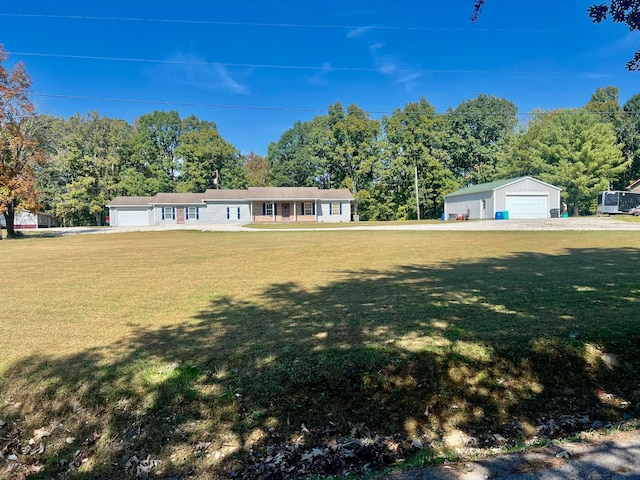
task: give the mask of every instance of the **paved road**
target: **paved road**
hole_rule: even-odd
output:
[[[418,470],[413,472],[384,477],[385,480],[483,480],[487,479],[514,480],[553,480],[568,479],[573,480],[640,479],[640,431],[618,433],[611,436],[585,442],[546,447],[523,453],[498,456],[486,459]]]

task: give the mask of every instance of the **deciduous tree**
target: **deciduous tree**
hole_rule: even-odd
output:
[[[426,99],[422,98],[419,102],[407,103],[403,109],[396,109],[391,116],[383,118],[383,124],[390,157],[387,180],[400,216],[411,216],[415,218],[437,217],[442,210],[444,195],[455,190],[458,185],[448,164],[448,154],[443,149],[443,117],[436,115],[435,109]]]
[[[46,161],[45,147],[46,139],[45,128],[35,115],[33,106],[28,97],[31,81],[22,63],[16,64],[11,72],[2,65],[9,56],[0,44],[0,213],[4,214],[7,226],[7,233],[9,237],[15,236],[14,215],[19,208],[37,210],[37,194],[34,170]]]
[[[464,184],[475,184],[493,181],[496,176],[496,166],[498,155],[514,133],[518,122],[516,105],[511,101],[491,95],[481,94],[474,99],[463,102],[454,110],[449,110],[446,115],[448,134],[446,140],[446,149],[451,159],[451,168],[454,174]]]
[[[267,187],[271,185],[271,169],[269,163],[266,158],[252,152],[251,152],[243,158],[243,167],[245,176],[247,180],[247,185],[251,187]]]
[[[216,188],[215,179],[222,179],[221,184],[222,188],[235,188],[245,183],[244,174],[240,167],[240,153],[235,147],[221,137],[216,127],[209,125],[202,129],[193,129],[182,134],[179,138],[179,143],[175,150],[175,154],[180,160],[180,174],[178,179],[177,190],[183,192],[202,192],[208,188]]]
[[[505,155],[507,164],[502,172],[504,177],[532,175],[539,179],[563,188],[569,204],[573,206],[574,214],[584,211],[594,213],[597,192],[609,189],[612,183],[628,168],[630,161],[624,158],[612,124],[600,122],[599,118],[583,109],[578,110],[562,110],[550,112],[539,112],[527,131],[512,146],[512,150]]]

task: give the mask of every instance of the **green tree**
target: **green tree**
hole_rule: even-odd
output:
[[[435,109],[425,98],[416,103],[407,103],[403,109],[397,109],[388,117],[383,117],[383,125],[388,146],[387,151],[390,156],[386,178],[393,195],[393,201],[401,217],[437,217],[442,210],[444,195],[456,189],[458,185],[448,164],[448,154],[443,149],[443,141],[445,133],[443,129],[443,118],[436,116]]]
[[[129,138],[120,188],[128,195],[151,195],[161,192],[173,192],[177,183],[180,170],[179,158],[175,154],[182,130],[183,124],[177,111],[164,112],[159,110],[139,117],[135,122],[133,135]],[[193,118],[187,121],[189,128],[193,128]]]
[[[354,206],[354,214],[358,215],[359,197],[371,189],[381,166],[380,160],[381,155],[380,146],[381,125],[379,121],[369,118],[368,114],[354,104],[348,106],[346,112],[338,101],[328,108],[327,125],[328,129],[326,137],[321,137],[315,152],[319,152],[323,167],[324,186],[329,188],[338,187],[348,188],[355,197]]]
[[[106,219],[105,204],[119,193],[119,188],[124,146],[130,134],[131,129],[127,121],[105,117],[95,111],[86,115],[77,114],[66,120],[58,120],[56,129],[59,136],[57,143],[57,153],[51,166],[52,170],[65,172],[65,183],[56,200],[56,214],[65,225],[104,225]]]
[[[613,86],[609,86],[604,88],[600,87],[593,93],[589,102],[585,106],[586,111],[603,116],[602,117],[603,121],[613,121],[621,109],[619,97],[619,88]]]
[[[231,188],[236,185],[246,183],[244,178],[238,182],[238,176],[244,177],[244,172],[238,168],[240,161],[240,153],[228,142],[221,137],[215,126],[207,125],[204,129],[192,129],[181,135],[179,139],[179,144],[175,150],[175,154],[180,160],[180,173],[177,190],[183,192],[201,192],[207,189],[216,187],[216,181],[220,180],[220,188]]]
[[[598,117],[583,109],[578,110],[561,110],[550,112],[538,112],[535,119],[527,131],[512,144],[511,149],[505,156],[505,164],[501,172],[504,177],[524,175],[533,175],[542,180],[563,188],[569,204],[573,206],[575,216],[581,211],[594,212],[597,193],[610,188],[611,184],[628,168],[630,161],[624,159],[620,145],[616,143],[616,136],[613,126],[609,123],[601,123]]]
[[[304,122],[298,121],[289,129],[285,131],[277,142],[270,143],[268,147],[267,159],[270,165],[273,185],[278,187],[309,186],[323,186],[321,179],[322,175],[322,162],[320,158],[322,138],[326,138],[327,126],[325,116],[318,116],[310,121]]]
[[[499,152],[503,150],[514,133],[518,122],[516,105],[512,102],[495,96],[481,94],[477,98],[463,102],[454,110],[449,110],[446,115],[448,133],[446,137],[446,149],[451,159],[451,168],[455,176],[460,180],[463,185],[483,183],[495,180],[496,176],[496,165],[498,160]]]
[[[627,101],[623,106],[622,121],[616,126],[618,133],[618,137],[622,145],[622,149],[624,157],[631,162],[629,168],[625,171],[614,185],[614,189],[623,189],[632,182],[640,177],[640,94],[636,94]]]

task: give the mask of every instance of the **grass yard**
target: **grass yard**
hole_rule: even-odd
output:
[[[640,272],[640,237],[630,232],[467,232],[345,231],[223,233],[180,231],[28,238],[0,243],[3,276],[0,334],[0,477],[93,479],[150,477],[155,478],[280,478],[359,471],[364,463],[376,469],[401,459],[414,466],[480,447],[498,444],[510,447],[635,418],[640,414]]]
[[[299,223],[295,222],[283,223],[284,222],[276,223],[269,222],[261,223],[255,223],[244,225],[249,228],[264,230],[323,229],[345,229],[369,226],[383,226],[387,227],[396,225],[405,227],[409,225],[440,224],[442,220],[396,220],[394,221],[373,221],[351,222],[311,222]]]

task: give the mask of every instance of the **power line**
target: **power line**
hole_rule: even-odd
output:
[[[360,25],[281,23],[255,22],[216,21],[208,20],[172,19],[104,16],[68,15],[34,14],[6,13],[0,13],[0,17],[78,20],[136,22],[197,25],[232,26],[263,27],[281,28],[324,29],[356,30],[360,29],[396,31],[455,31],[520,33],[548,33],[552,32],[563,33],[569,33],[565,30],[529,29],[509,29],[505,28],[495,29],[463,27],[429,27],[407,26]]]
[[[317,66],[291,65],[236,63],[212,62],[196,60],[171,60],[136,58],[83,55],[60,54],[29,52],[6,52],[15,56],[22,56],[71,59],[80,60],[115,61],[137,63],[147,63],[181,65],[221,66],[235,68],[252,68],[319,71],[356,72],[379,73],[379,68],[353,67],[334,67],[329,65]],[[437,73],[460,74],[495,74],[530,75],[543,73],[549,75],[561,75],[567,72],[553,71],[544,72],[534,71],[484,70],[452,69],[396,68],[393,73]]]
[[[231,63],[213,62],[193,60],[170,60],[118,57],[97,56],[83,55],[57,54],[28,52],[6,52],[11,55],[24,56],[60,58],[86,60],[115,61],[130,62],[168,64],[187,65],[219,66],[243,68],[260,68],[283,69],[315,70],[352,71],[374,72],[378,70],[373,68],[353,67],[310,66],[282,65],[269,64]]]
[[[35,93],[33,92],[29,94],[34,97],[55,98],[74,100],[84,100],[99,101],[119,103],[128,103],[158,105],[199,107],[242,110],[273,111],[283,111],[327,114],[328,108],[283,107],[279,106],[234,105],[196,102],[163,101],[159,100],[130,99],[110,97],[99,97],[79,95],[73,95],[46,93]],[[583,114],[604,115],[608,114],[613,115],[639,115],[640,111],[628,111],[622,110],[614,112],[604,111],[601,112],[589,111],[578,108],[560,108],[537,111],[523,112],[516,112],[514,116],[527,117],[540,114],[549,113],[559,110],[575,111]],[[364,113],[371,115],[389,115],[394,113],[395,109],[392,111],[364,111]],[[454,115],[458,114],[455,112],[435,112],[435,116]],[[416,112],[405,112],[400,112],[407,115],[429,115],[428,113]],[[496,116],[511,115],[510,112],[505,111],[501,112],[493,112],[492,115]]]
[[[105,101],[105,102],[126,103],[151,104],[160,105],[203,107],[226,109],[259,110],[270,111],[289,111],[319,113],[325,113],[328,109],[316,109],[296,107],[268,107],[244,105],[232,105],[208,103],[190,102],[166,101],[135,99],[130,99],[107,97],[98,97],[78,95],[72,95],[45,93],[30,93],[30,95],[35,97],[54,98],[80,100]]]

